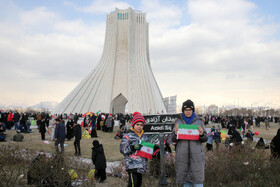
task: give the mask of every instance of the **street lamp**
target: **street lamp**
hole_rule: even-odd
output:
[[[254,104],[251,104],[252,115],[253,117],[253,108],[252,105]]]

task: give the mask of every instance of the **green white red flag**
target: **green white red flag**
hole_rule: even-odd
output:
[[[136,155],[139,156],[150,159],[152,159],[153,155],[154,149],[155,144],[152,144],[141,140],[140,143],[142,146],[140,150],[136,151]]]
[[[198,129],[199,125],[191,125],[183,124],[179,124],[178,129],[177,135],[177,139],[195,140],[199,140],[199,131]]]

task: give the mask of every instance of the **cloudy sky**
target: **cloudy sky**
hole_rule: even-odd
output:
[[[154,74],[164,97],[177,95],[177,104],[181,104],[185,100],[190,98],[198,105],[207,105],[214,104],[218,105],[261,106],[280,107],[280,0],[149,0],[129,1],[107,0],[85,0],[81,1],[69,0],[50,0],[46,1],[30,0],[0,0],[0,105],[33,105],[43,101],[60,102],[97,64],[102,52],[105,34],[106,15],[118,8],[125,9],[129,7],[146,13],[147,20],[150,24],[150,56]]]

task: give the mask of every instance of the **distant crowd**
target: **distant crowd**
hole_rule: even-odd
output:
[[[52,115],[46,112],[26,113],[21,113],[16,110],[14,111],[0,111],[0,141],[5,141],[6,137],[4,132],[7,130],[14,130],[20,133],[31,133],[36,126],[41,134],[41,139],[45,141],[45,134],[47,133],[51,136],[51,140],[54,140],[54,135],[56,124],[56,119],[59,119],[61,123],[65,124],[66,130],[66,139],[69,140],[74,137],[74,123],[86,128],[85,137],[88,135],[91,137],[97,137],[97,130],[101,130],[104,132],[113,132],[115,121],[117,122],[121,132],[125,132],[127,129],[131,128],[131,121],[132,117],[128,114],[125,115],[121,114],[99,113],[95,113],[89,112],[85,114],[58,114]]]

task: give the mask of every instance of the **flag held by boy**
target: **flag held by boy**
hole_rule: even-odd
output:
[[[142,145],[141,149],[136,152],[136,155],[139,156],[149,159],[152,159],[153,155],[154,149],[155,144],[152,144],[141,140],[140,143]]]

